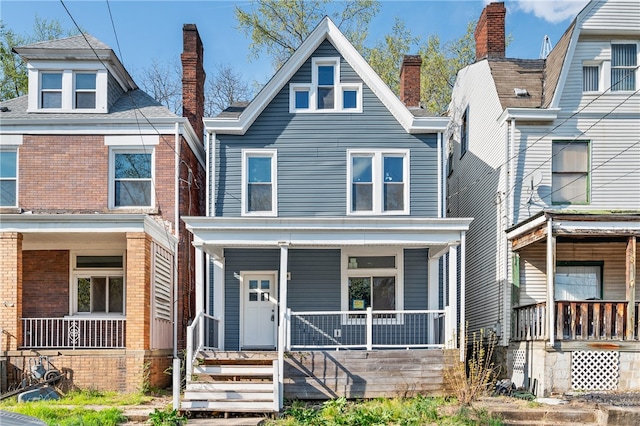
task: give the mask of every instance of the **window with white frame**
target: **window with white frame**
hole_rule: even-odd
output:
[[[125,311],[125,295],[124,274],[123,255],[95,255],[75,254],[73,260],[72,304],[71,314],[112,314],[123,315]]]
[[[583,65],[583,92],[599,92],[601,87],[600,83],[600,79],[601,73],[599,64],[586,62]]]
[[[110,172],[111,178],[110,188],[111,204],[112,208],[135,207],[152,207],[154,202],[153,177],[153,148],[145,149],[112,149],[110,153],[110,160],[111,168]]]
[[[82,72],[84,73],[75,73],[75,93],[74,100],[76,109],[96,109],[96,73]]]
[[[342,256],[343,285],[342,290],[342,309],[352,311],[364,311],[370,307],[374,311],[393,311],[402,310],[404,306],[403,301],[403,258],[402,249],[394,250],[373,250],[362,249],[350,251],[343,251]],[[387,317],[394,314],[382,314],[375,317]],[[359,318],[359,315],[351,315],[350,318]]]
[[[341,82],[340,77],[340,58],[332,57],[328,58],[312,58],[312,74],[311,83],[290,83],[290,112],[362,112],[362,83],[354,82]]]
[[[460,154],[461,158],[467,151],[468,147],[468,116],[469,108],[467,107],[462,115],[460,133],[460,141],[461,149]]]
[[[277,184],[276,180],[277,172],[276,168],[277,160],[276,150],[242,150],[243,165],[242,176],[242,215],[273,216],[277,215]]]
[[[636,79],[638,59],[637,43],[612,43],[611,48],[611,91],[632,91],[636,90]]]
[[[18,161],[17,149],[0,149],[0,207],[17,207],[17,194],[18,166],[17,159]]]
[[[40,107],[44,109],[58,109],[62,108],[62,72],[45,72],[41,74],[40,89]]]
[[[552,146],[552,203],[557,204],[587,204],[589,201],[589,172],[590,166],[589,141],[553,141]]]
[[[347,152],[348,158],[348,214],[408,214],[409,210],[409,150],[368,151],[351,150]]]

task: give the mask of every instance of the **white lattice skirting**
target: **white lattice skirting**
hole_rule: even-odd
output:
[[[617,390],[618,386],[619,372],[619,352],[615,351],[572,351],[571,378],[572,390]]]
[[[519,388],[525,386],[525,358],[525,350],[513,350],[513,365],[512,382]]]

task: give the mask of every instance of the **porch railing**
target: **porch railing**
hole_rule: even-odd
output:
[[[54,318],[22,318],[22,348],[34,348],[45,349],[49,348],[94,349],[109,349],[126,348],[126,319]]]
[[[555,301],[554,331],[556,340],[627,340],[627,317],[628,301],[593,301]],[[512,339],[517,341],[532,340],[544,340],[549,338],[546,302],[513,308],[513,326]],[[640,301],[635,306],[635,321],[631,335],[634,340],[639,340],[640,324]]]
[[[187,328],[187,348],[186,358],[190,361],[186,363],[187,367],[187,377],[191,377],[193,365],[200,350],[212,350],[219,349],[219,330],[221,322],[220,318],[207,314],[201,311]]]
[[[374,311],[370,308],[365,311],[332,311],[294,312],[288,309],[286,317],[287,350],[318,349],[342,349],[405,348],[444,348],[444,324],[445,310],[430,310]]]

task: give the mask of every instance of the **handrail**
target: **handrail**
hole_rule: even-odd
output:
[[[191,324],[187,327],[186,360],[186,368],[187,380],[190,380],[193,370],[193,364],[195,363],[197,355],[205,346],[205,340],[204,336],[205,328],[205,319],[211,319],[219,324],[222,323],[222,318],[208,314],[203,311],[199,311],[196,315]]]

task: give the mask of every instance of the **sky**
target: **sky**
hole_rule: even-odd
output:
[[[184,23],[196,24],[203,42],[205,51],[205,70],[211,75],[217,65],[227,65],[238,71],[244,80],[265,84],[273,74],[270,60],[264,55],[257,59],[249,59],[250,38],[237,28],[234,12],[236,6],[249,8],[251,1],[205,0],[194,1],[162,0],[64,0],[64,4],[80,27],[111,47],[136,81],[140,82],[140,75],[154,60],[163,63],[178,63],[182,49],[182,27]],[[425,38],[435,33],[443,43],[461,37],[466,31],[468,22],[477,20],[488,0],[382,0],[380,13],[371,21],[367,45],[373,45],[390,32],[396,17],[402,19],[413,35]],[[506,53],[510,58],[539,58],[544,36],[548,36],[554,46],[572,20],[588,0],[506,0],[506,33],[512,37]],[[76,27],[60,0],[0,0],[0,18],[4,24],[18,34],[31,35],[36,16],[60,21],[65,29]]]

